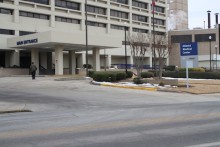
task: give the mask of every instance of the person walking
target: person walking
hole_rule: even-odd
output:
[[[32,76],[32,80],[36,79],[35,78],[37,68],[34,64],[34,63],[33,61],[30,67],[30,72]]]

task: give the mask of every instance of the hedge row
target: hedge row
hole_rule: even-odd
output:
[[[93,80],[100,82],[114,82],[126,79],[127,78],[131,78],[133,74],[131,71],[128,71],[127,74],[127,76],[125,72],[119,71],[94,71],[96,72],[92,71],[89,71],[89,76],[93,78]]]
[[[188,71],[199,72],[205,72],[205,69],[203,68],[188,68]],[[186,68],[180,68],[177,70],[182,71],[186,71]]]
[[[195,72],[189,71],[189,78],[202,79],[220,79],[220,72]],[[186,72],[182,71],[179,72],[175,71],[167,71],[163,72],[163,77],[167,77],[180,78],[186,78]]]
[[[142,78],[149,78],[154,77],[154,73],[152,72],[142,72],[141,75]]]

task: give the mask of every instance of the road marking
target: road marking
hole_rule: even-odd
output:
[[[201,144],[190,146],[186,146],[189,147],[211,147],[220,146],[220,142],[215,142],[211,143]]]
[[[137,126],[149,125],[166,123],[173,122],[183,122],[210,118],[208,119],[215,118],[220,118],[220,113],[211,113],[209,114],[203,114],[191,115],[179,116],[171,117],[153,118],[149,118],[133,120],[126,120],[120,121],[106,122],[93,124],[83,125],[73,126],[61,127],[57,128],[57,127],[52,128],[48,128],[33,130],[10,131],[0,132],[0,139],[5,139],[18,138],[35,136],[44,135],[68,133],[78,133],[82,132],[98,130],[105,129],[109,129],[124,128],[128,127]]]

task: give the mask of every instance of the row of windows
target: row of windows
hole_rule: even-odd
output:
[[[49,20],[49,15],[35,13],[20,11],[19,13],[20,17],[21,16],[35,18]]]
[[[25,1],[37,3],[49,5],[49,0],[22,0]]]
[[[2,8],[0,8],[0,13],[4,14],[8,14],[12,15],[13,14],[13,10]]]
[[[128,19],[128,13],[114,10],[111,10],[110,13],[111,16],[116,17],[127,19]]]
[[[144,16],[133,14],[132,16],[132,20],[134,20],[144,22],[148,22],[148,18]]]
[[[154,18],[154,24],[161,25],[165,25],[165,20],[159,19]],[[152,24],[153,22],[153,17],[152,19]]]
[[[122,30],[124,30],[125,27],[124,26],[112,25],[111,24],[111,29]]]
[[[106,10],[107,9],[98,7],[87,5],[87,12],[95,13],[99,14],[106,15]]]
[[[147,9],[148,5],[149,4],[137,1],[132,1],[132,6],[139,7],[140,8]]]
[[[154,11],[162,13],[165,13],[165,8],[163,7],[155,6],[154,9]]]
[[[56,16],[55,19],[55,21],[64,22],[78,24],[80,24],[80,20],[74,19],[69,18],[61,17]]]
[[[0,29],[0,34],[11,35],[15,35],[15,31],[13,30],[4,29]]]
[[[75,2],[66,1],[62,0],[56,0],[55,2],[55,6],[60,7],[71,9],[76,10],[80,10],[80,4]]]
[[[106,28],[106,24],[102,23],[95,22],[89,21],[87,21],[87,25],[91,26],[102,27]]]
[[[132,28],[133,32],[146,33],[148,33],[148,30],[143,29],[133,28],[133,30]]]
[[[37,33],[35,32],[22,31],[19,31],[19,36],[22,36],[32,34]]]
[[[123,4],[128,4],[128,0],[112,0],[110,1],[115,2]]]
[[[190,42],[192,42],[193,36],[193,35],[172,35],[171,38],[171,42],[174,43]],[[212,41],[216,41],[216,34],[195,34],[194,36],[195,40],[195,42],[209,42],[210,40],[209,41],[209,36],[212,36],[211,42]]]

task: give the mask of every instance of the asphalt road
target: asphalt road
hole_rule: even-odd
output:
[[[12,107],[18,105],[26,109],[32,110],[34,112],[22,113],[13,113],[0,115],[0,146],[3,147],[184,147],[215,147],[220,146],[220,94],[200,95],[193,95],[182,93],[154,92],[97,86],[91,85],[88,80],[54,81],[53,78],[38,78],[32,81],[30,77],[13,77],[9,78],[0,78],[0,106],[7,105]]]

